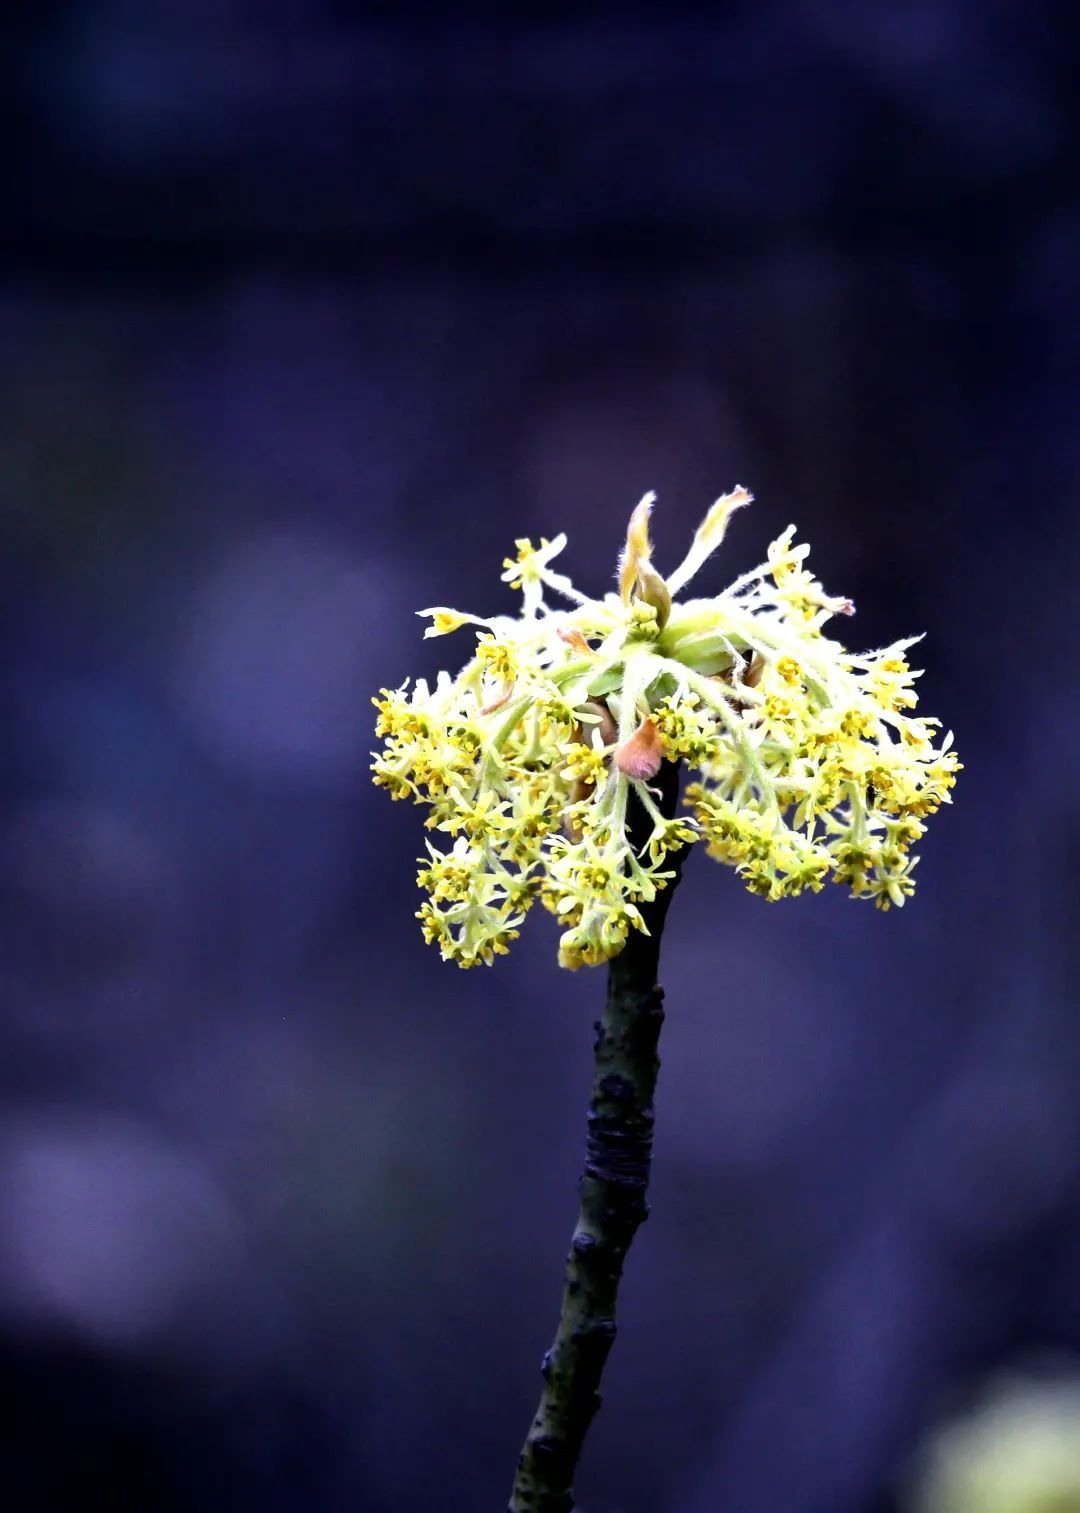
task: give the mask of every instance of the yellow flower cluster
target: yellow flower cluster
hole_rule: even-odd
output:
[[[924,819],[948,801],[960,763],[934,719],[916,718],[909,640],[872,653],[853,654],[822,631],[832,615],[853,613],[850,601],[829,597],[804,565],[808,547],[794,544],[794,527],[770,545],[765,563],[711,598],[680,600],[676,597],[723,539],[730,516],[751,498],[738,488],[711,508],[683,562],[665,580],[652,565],[648,495],[633,513],[619,570],[620,591],[589,600],[550,565],[566,541],[519,542],[502,578],[522,593],[521,615],[479,618],[441,607],[426,611],[429,637],[472,625],[478,632],[474,653],[461,672],[379,694],[374,780],[393,796],[429,806],[427,829],[448,836],[448,850],[429,844],[417,879],[428,896],[419,913],[426,939],[463,967],[490,962],[516,938],[526,911],[538,898],[561,923],[560,961],[570,967],[603,962],[621,950],[630,929],[645,929],[641,908],[671,879],[670,854],[700,838],[710,855],[732,866],[752,891],[772,900],[820,890],[829,876],[884,909],[902,904],[913,888],[911,847],[925,831]],[[680,761],[696,774],[685,795],[694,818],[664,818],[650,784],[662,760]],[[639,852],[627,840],[627,807],[632,792],[654,824]],[[553,609],[544,597],[554,591],[570,603]]]

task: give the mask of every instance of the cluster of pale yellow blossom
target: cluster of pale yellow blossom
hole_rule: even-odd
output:
[[[752,497],[740,487],[711,507],[682,563],[664,579],[652,564],[649,494],[632,514],[616,591],[590,600],[551,565],[566,540],[517,541],[517,556],[504,563],[503,581],[522,593],[521,615],[480,618],[444,608],[427,610],[430,637],[474,626],[476,649],[460,673],[380,693],[374,780],[396,797],[429,806],[426,827],[445,842],[428,842],[418,881],[428,896],[419,913],[426,939],[463,967],[489,962],[507,949],[537,898],[561,923],[560,962],[568,967],[600,963],[620,952],[629,930],[645,928],[640,907],[671,879],[670,853],[700,839],[713,857],[732,865],[752,891],[772,900],[820,890],[829,875],[880,907],[900,906],[913,889],[911,845],[924,833],[924,819],[948,799],[960,764],[934,720],[911,715],[916,702],[905,642],[857,655],[822,633],[830,616],[853,612],[849,601],[829,597],[804,565],[808,551],[789,529],[769,547],[766,562],[711,598],[676,599],[722,540],[731,514]],[[680,762],[695,775],[685,794],[691,816],[665,818],[650,784],[664,760]],[[640,850],[627,839],[627,808],[632,793],[653,824]],[[568,607],[551,608],[544,594],[558,594]]]

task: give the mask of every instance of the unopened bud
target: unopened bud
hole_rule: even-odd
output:
[[[615,748],[614,761],[620,772],[630,778],[647,781],[653,778],[659,770],[664,754],[663,740],[657,727],[651,718],[646,718],[634,733]]]
[[[639,564],[636,576],[636,593],[638,598],[652,607],[656,612],[656,628],[661,631],[669,619],[672,602],[671,594],[663,577],[647,561]]]

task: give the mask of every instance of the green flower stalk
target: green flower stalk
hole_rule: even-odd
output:
[[[769,546],[766,562],[711,598],[678,598],[722,541],[730,518],[752,496],[738,487],[710,509],[682,562],[664,580],[653,566],[649,528],[652,494],[634,509],[618,572],[619,590],[591,600],[551,566],[567,539],[517,542],[517,557],[506,561],[502,580],[522,592],[521,615],[481,618],[446,608],[427,609],[429,638],[472,625],[479,632],[474,653],[459,673],[380,693],[377,732],[385,741],[374,762],[375,780],[395,797],[430,806],[426,827],[451,839],[448,847],[428,843],[418,880],[429,896],[419,913],[426,939],[462,968],[488,963],[508,949],[537,898],[561,923],[559,962],[569,968],[606,962],[622,949],[630,931],[644,929],[642,907],[671,881],[670,856],[680,848],[702,840],[711,856],[734,867],[751,890],[772,901],[820,889],[829,876],[880,907],[901,906],[914,887],[912,846],[924,832],[924,819],[947,801],[959,766],[949,735],[937,743],[937,720],[910,715],[916,701],[906,653],[918,637],[869,653],[851,653],[822,629],[833,615],[854,613],[850,600],[828,596],[804,565],[809,547],[794,544],[794,526]],[[662,816],[650,787],[665,759],[696,774],[685,795],[690,815]],[[654,821],[642,848],[629,844],[626,819],[632,795]],[[549,608],[548,593],[569,602],[569,608]]]
[[[542,1395],[518,1463],[508,1513],[569,1513],[573,1478],[614,1334],[617,1293],[627,1250],[647,1211],[662,992],[657,983],[661,931],[687,848],[699,842],[768,901],[819,891],[829,877],[883,909],[902,906],[914,888],[912,847],[951,792],[960,763],[937,719],[916,717],[909,639],[870,653],[852,653],[823,631],[832,616],[853,614],[850,600],[828,596],[810,572],[792,526],[769,546],[765,562],[712,597],[679,597],[723,541],[731,516],[752,498],[738,487],[711,507],[680,564],[664,578],[653,564],[649,493],[632,513],[613,591],[590,599],[552,565],[567,540],[518,541],[502,580],[522,595],[519,615],[484,618],[441,607],[425,610],[428,638],[474,627],[476,646],[461,671],[379,694],[374,780],[393,796],[427,806],[429,839],[417,881],[428,896],[419,911],[425,939],[462,968],[490,963],[507,951],[538,898],[560,923],[559,962],[569,968],[610,962],[605,1010],[597,1028],[586,1159],[555,1341],[544,1359]],[[677,810],[680,772],[690,773],[682,814]]]

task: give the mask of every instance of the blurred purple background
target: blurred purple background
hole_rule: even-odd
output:
[[[631,505],[655,487],[659,563],[674,562],[710,500],[739,481],[757,493],[708,579],[718,588],[795,519],[826,585],[860,606],[844,633],[866,647],[924,630],[922,700],[953,728],[965,763],[955,806],[930,825],[913,905],[888,917],[829,893],[772,909],[696,856],[671,919],[653,1216],[633,1251],[606,1397],[578,1482],[583,1513],[887,1513],[921,1435],[990,1370],[1040,1351],[1080,1353],[1080,1067],[1074,922],[1080,840],[1077,653],[1078,111],[1065,4],[812,2],[478,6],[457,22],[440,6],[312,0],[10,0],[3,12],[0,479],[4,534],[0,662],[0,1387],[0,1478],[11,1513],[105,1501],[116,1510],[470,1512],[502,1507],[552,1327],[574,1200],[600,973],[560,974],[546,916],[494,970],[461,975],[422,945],[413,915],[421,816],[369,786],[373,690],[465,655],[465,641],[422,642],[416,607],[511,608],[497,572],[513,536],[570,531],[567,565],[592,590],[606,585]]]

